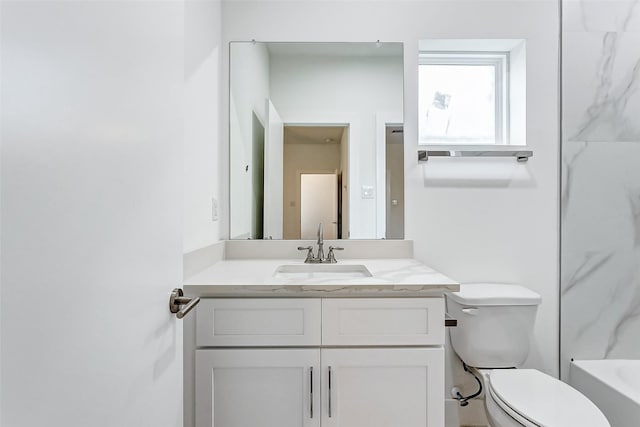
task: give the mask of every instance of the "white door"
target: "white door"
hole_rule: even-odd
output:
[[[265,111],[267,115],[266,122],[265,137],[265,191],[264,202],[265,210],[264,221],[265,227],[264,234],[264,238],[283,239],[283,188],[284,124],[271,100],[267,98]]]
[[[183,25],[182,2],[17,2],[2,2],[2,52],[1,225],[2,316],[1,369],[2,406],[0,424],[7,427],[173,427],[182,425],[181,352],[180,323],[168,310],[169,293],[182,279],[182,166]]]
[[[444,364],[442,348],[395,348],[391,349],[321,349],[322,369],[322,427],[440,427],[444,425]]]
[[[317,239],[318,224],[323,223],[324,239],[336,239],[337,235],[337,215],[338,211],[337,178],[337,174],[328,174],[304,173],[300,175],[301,183],[301,239]]]
[[[213,350],[205,349],[196,351],[196,427],[320,427],[320,349],[289,349],[243,350]]]

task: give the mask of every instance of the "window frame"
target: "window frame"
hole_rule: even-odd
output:
[[[419,67],[425,65],[470,66],[493,66],[495,73],[495,127],[493,143],[475,143],[471,141],[457,142],[452,139],[423,139],[423,135],[418,135],[420,144],[441,146],[450,145],[459,146],[463,145],[480,146],[494,146],[509,145],[509,114],[510,110],[509,101],[509,73],[510,51],[429,51],[419,51]],[[419,106],[421,101],[419,96]]]

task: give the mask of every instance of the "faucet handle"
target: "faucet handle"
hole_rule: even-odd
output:
[[[306,250],[308,251],[304,262],[307,263],[308,263],[312,262],[314,258],[313,253],[313,248],[312,246],[302,247],[304,246],[300,246],[297,248],[299,251]]]
[[[329,246],[329,249],[326,260],[327,263],[337,263],[337,261],[334,254],[334,250],[344,250],[344,248],[342,247],[337,247]]]

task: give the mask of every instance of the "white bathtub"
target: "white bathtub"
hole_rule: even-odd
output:
[[[569,379],[569,383],[593,401],[602,411],[608,419],[612,427],[640,427],[640,360],[612,360],[584,360],[571,362]]]

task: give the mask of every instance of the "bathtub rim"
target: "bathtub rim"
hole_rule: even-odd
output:
[[[619,377],[615,370],[630,364],[636,365],[640,370],[640,360],[632,359],[587,359],[583,360],[572,360],[570,369],[576,369],[580,370],[582,375],[587,375],[612,391],[616,393],[621,394],[633,402],[640,407],[640,383],[638,389],[633,388]],[[570,371],[570,377],[572,376]]]

